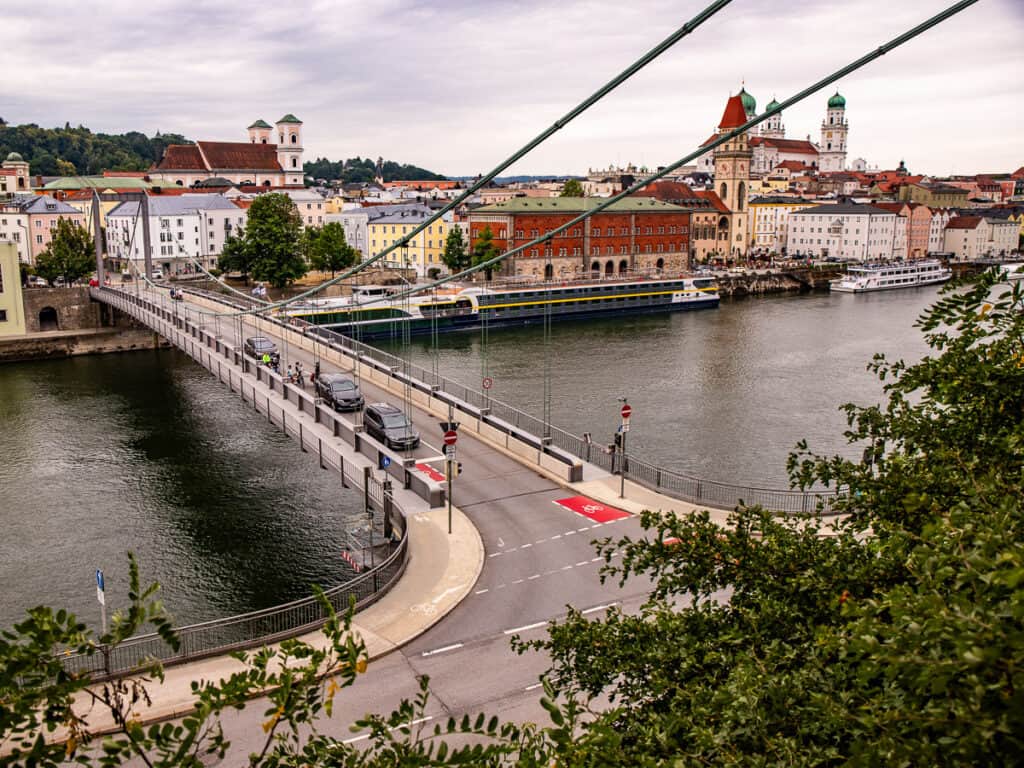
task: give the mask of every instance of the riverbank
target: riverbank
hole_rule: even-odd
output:
[[[65,358],[75,356],[169,347],[168,342],[150,330],[137,328],[101,327],[73,330],[32,333],[21,336],[0,338],[0,363],[22,362],[33,360]]]

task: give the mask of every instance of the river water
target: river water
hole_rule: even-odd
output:
[[[340,556],[349,529],[361,520],[361,495],[348,489],[182,353],[168,350],[0,366],[0,627],[16,621],[27,607],[41,603],[70,608],[91,624],[99,621],[93,571],[106,571],[109,606],[124,605],[128,549],[140,556],[144,582],[160,581],[165,602],[178,623],[190,623],[260,608],[308,595],[310,584],[332,585],[351,575]],[[577,434],[590,431],[596,443],[609,443],[618,421],[618,397],[627,396],[633,410],[628,452],[709,479],[774,488],[786,487],[785,458],[802,437],[818,452],[860,455],[845,445],[841,402],[878,403],[882,386],[865,368],[875,351],[915,361],[927,350],[913,321],[938,293],[936,288],[858,295],[817,294],[724,301],[718,309],[660,316],[555,324],[547,348],[540,327],[492,331],[485,346],[479,332],[441,336],[436,356],[441,373],[478,388],[484,374],[494,379],[493,396],[541,416],[546,362],[552,374],[552,423]],[[430,370],[435,353],[428,339],[414,339],[410,345],[380,344]]]

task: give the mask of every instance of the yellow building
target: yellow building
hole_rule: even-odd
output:
[[[340,195],[324,199],[324,214],[337,214],[342,212],[345,199]]]
[[[386,261],[395,265],[415,269],[418,276],[427,276],[431,268],[446,271],[441,257],[443,253],[449,226],[447,222],[439,220],[430,225],[410,242],[407,248],[398,249],[389,254]],[[367,227],[367,238],[369,254],[374,255],[397,242],[410,233],[434,213],[429,208],[419,205],[411,205],[395,211],[391,206],[388,213],[374,218],[371,207]]]
[[[21,283],[20,262],[16,246],[12,243],[0,243],[0,337],[5,336],[25,335],[26,329]]]
[[[748,213],[749,223],[748,230],[750,239],[749,246],[751,255],[781,255],[787,241],[789,216],[792,212],[819,204],[818,201],[811,201],[789,196],[774,195],[752,198],[749,202]]]

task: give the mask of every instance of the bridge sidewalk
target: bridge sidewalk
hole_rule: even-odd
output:
[[[483,567],[484,549],[479,533],[463,512],[453,507],[452,534],[448,534],[447,509],[428,510],[424,504],[422,510],[413,513],[408,517],[409,558],[405,574],[380,600],[356,615],[352,630],[364,639],[371,661],[391,652],[426,631],[453,609],[470,591]],[[194,698],[191,688],[193,681],[215,681],[223,679],[243,668],[239,662],[227,656],[218,657],[167,667],[164,683],[150,683],[147,687],[152,700],[151,704],[140,703],[132,712],[141,722],[150,723],[182,716],[192,711]],[[108,713],[93,709],[89,695],[84,693],[75,698],[74,709],[88,719],[90,733],[99,734],[115,731],[115,725]],[[314,645],[324,645],[324,639],[318,631],[298,638]],[[52,742],[64,740],[67,734],[59,729],[46,739]]]

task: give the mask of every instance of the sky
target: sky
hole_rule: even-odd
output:
[[[197,140],[246,141],[246,126],[259,117],[271,123],[289,111],[303,120],[305,159],[379,156],[451,175],[472,175],[489,170],[705,7],[705,0],[293,0],[275,3],[198,0],[35,0],[31,3],[3,3],[3,44],[0,48],[0,115],[11,124],[84,125],[97,132],[176,132]],[[716,128],[729,95],[744,85],[762,109],[773,96],[781,100],[945,8],[945,0],[733,0],[725,9],[504,174],[581,174],[611,165],[666,165],[695,150]],[[981,0],[976,5],[838,83],[847,101],[849,161],[860,156],[880,168],[894,168],[902,158],[914,173],[939,174],[1012,171],[1024,164],[1024,0]],[[817,138],[831,88],[782,113],[788,138]]]

